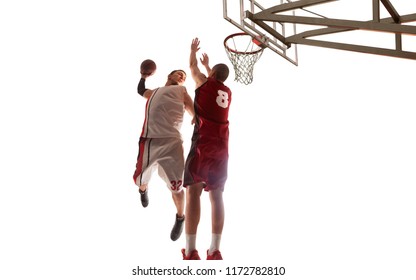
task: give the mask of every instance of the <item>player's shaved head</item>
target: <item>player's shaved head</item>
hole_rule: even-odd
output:
[[[229,69],[227,65],[222,63],[218,64],[216,64],[212,69],[213,75],[216,79],[222,82],[225,82],[229,75]]]

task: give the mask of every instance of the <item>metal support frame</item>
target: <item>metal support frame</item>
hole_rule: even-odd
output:
[[[259,2],[258,0],[233,0],[239,3],[239,13],[238,17],[231,17],[228,10],[228,2],[232,0],[223,0],[223,18],[244,32],[261,41],[262,45],[266,46],[273,51],[295,65],[298,65],[298,61],[297,46],[295,45],[291,48],[290,44],[283,43],[287,33],[296,34],[296,25],[290,24],[292,28],[291,30],[285,23],[276,22],[266,23],[261,23],[258,25],[246,17],[246,13],[249,12],[253,13],[258,10],[262,11],[265,9]],[[289,0],[280,0],[281,4]],[[271,37],[270,34],[274,34]]]
[[[416,26],[404,24],[416,21],[416,13],[404,15],[400,15],[389,0],[372,0],[372,19],[368,21],[363,21],[340,19],[318,17],[281,14],[282,12],[293,11],[315,5],[339,0],[310,0],[288,1],[285,3],[268,8],[258,12],[245,11],[244,17],[263,29],[267,32],[269,36],[275,38],[289,48],[293,44],[299,44],[365,53],[370,54],[382,55],[400,58],[412,59],[416,60],[416,52],[410,51],[404,51],[402,48],[402,35],[416,35]],[[395,34],[395,48],[390,49],[378,47],[319,40],[314,37],[318,36],[344,32],[353,31],[355,30],[363,30]],[[280,33],[276,30],[269,27],[270,22],[297,24],[316,26],[322,26],[322,28],[315,29],[288,36]],[[386,18],[380,18],[380,11],[381,7],[380,2],[391,16]]]

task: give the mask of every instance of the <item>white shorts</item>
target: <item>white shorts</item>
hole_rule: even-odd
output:
[[[139,149],[136,166],[136,169],[133,176],[134,181],[137,186],[148,184],[154,171],[157,169],[160,177],[166,182],[167,186],[171,191],[176,192],[182,191],[183,187],[184,157],[183,143],[182,139],[174,138],[140,138],[139,145]]]

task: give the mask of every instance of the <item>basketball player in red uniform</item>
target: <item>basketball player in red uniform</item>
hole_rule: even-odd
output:
[[[139,188],[142,206],[146,208],[149,202],[148,195],[148,184],[153,173],[157,168],[159,176],[166,182],[168,188],[172,193],[172,198],[177,210],[175,222],[171,232],[171,238],[174,242],[179,238],[183,230],[183,226],[185,218],[184,214],[185,198],[183,187],[184,158],[183,141],[180,131],[182,125],[185,109],[193,118],[194,114],[193,102],[186,89],[183,85],[186,78],[185,72],[181,70],[174,70],[169,74],[165,86],[153,90],[145,88],[145,80],[150,74],[142,73],[141,79],[138,86],[138,93],[147,99],[145,117],[139,143],[139,151],[137,159],[136,168],[133,177],[134,182]]]
[[[200,258],[196,249],[196,235],[201,213],[200,198],[203,190],[208,191],[211,203],[212,225],[212,234],[211,245],[207,253],[207,260],[223,260],[219,249],[224,222],[224,207],[223,196],[224,186],[227,179],[229,126],[228,115],[232,92],[224,83],[229,74],[229,68],[224,64],[218,64],[210,69],[208,55],[202,54],[201,63],[208,73],[208,77],[199,70],[196,54],[199,49],[199,38],[194,38],[191,45],[190,62],[191,73],[196,85],[194,102],[195,116],[195,121],[191,147],[185,164],[184,183],[186,190],[186,219],[185,223],[186,241],[186,248],[182,249],[183,260],[199,260]]]

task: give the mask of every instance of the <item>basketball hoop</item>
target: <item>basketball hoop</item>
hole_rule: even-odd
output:
[[[227,54],[230,60],[233,65],[235,72],[235,81],[243,83],[247,85],[251,83],[253,79],[253,73],[254,65],[260,58],[266,45],[261,42],[259,38],[254,38],[250,35],[246,33],[235,33],[225,38],[224,42],[224,46]]]

